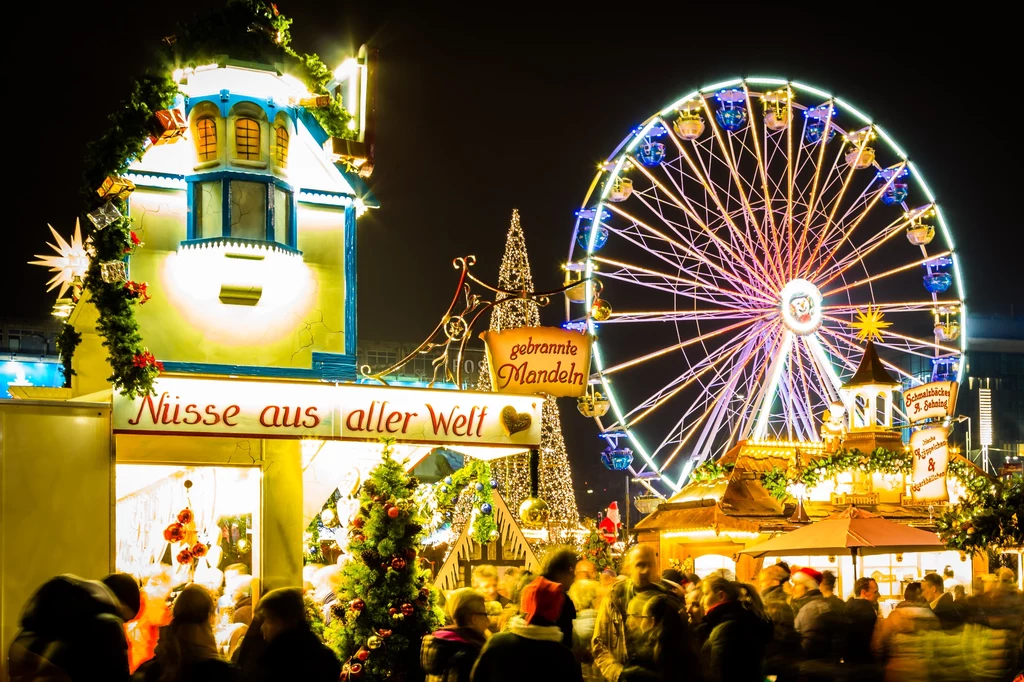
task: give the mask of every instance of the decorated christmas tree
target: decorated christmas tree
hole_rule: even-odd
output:
[[[422,538],[424,521],[413,495],[417,483],[392,456],[391,443],[385,441],[382,462],[371,471],[360,492],[360,510],[351,523],[349,549],[353,558],[343,565],[332,621],[324,631],[325,640],[343,661],[342,679],[402,682],[410,671],[419,671],[420,640],[443,623],[443,614],[436,602],[436,592],[428,585],[429,570],[420,567],[417,561],[417,548]]]
[[[555,397],[547,396],[542,411],[542,435],[540,449],[539,497],[548,503],[550,510],[548,525],[553,541],[563,540],[561,532],[579,527],[579,517],[574,494],[570,467],[561,430],[559,411]],[[533,292],[534,286],[527,253],[524,235],[517,210],[513,210],[505,251],[499,273],[498,287],[505,290]],[[498,460],[493,468],[503,485],[502,493],[510,509],[515,511],[530,494],[530,473],[528,455],[524,454]],[[540,326],[539,306],[533,301],[517,299],[494,307],[491,314],[490,331],[497,331],[527,326]],[[482,368],[478,387],[482,390],[492,390],[488,368]],[[506,297],[499,294],[496,299],[500,301]]]

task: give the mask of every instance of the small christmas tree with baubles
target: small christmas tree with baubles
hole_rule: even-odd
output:
[[[349,553],[352,557],[342,568],[337,604],[332,611],[334,618],[324,633],[326,642],[343,661],[342,680],[402,682],[418,675],[421,638],[443,624],[443,613],[437,604],[437,593],[429,584],[430,571],[419,566],[417,554],[425,523],[413,496],[418,480],[406,474],[403,465],[392,458],[392,441],[383,441],[382,462],[373,469],[360,491],[360,510],[350,523]]]

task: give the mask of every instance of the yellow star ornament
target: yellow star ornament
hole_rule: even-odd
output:
[[[857,311],[857,321],[851,323],[851,327],[858,330],[857,337],[861,342],[872,340],[882,341],[882,330],[890,327],[892,323],[882,321],[883,316],[879,308],[873,308],[869,305],[865,312]]]
[[[83,243],[79,222],[76,220],[75,231],[70,244],[57,233],[52,226],[48,226],[58,245],[47,243],[58,255],[36,255],[40,260],[28,262],[50,268],[50,272],[56,273],[49,282],[48,292],[60,285],[59,298],[63,298],[67,290],[74,282],[76,278],[84,278],[89,266],[89,256],[87,250],[88,242]]]

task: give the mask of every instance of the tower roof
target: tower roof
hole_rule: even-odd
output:
[[[853,377],[844,384],[843,388],[870,385],[899,386],[900,382],[893,378],[885,368],[875,349],[873,341],[868,339],[860,364]]]

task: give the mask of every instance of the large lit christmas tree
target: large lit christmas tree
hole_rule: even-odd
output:
[[[550,511],[548,527],[553,541],[565,540],[562,532],[579,527],[579,516],[574,494],[570,467],[561,428],[559,411],[555,397],[547,396],[542,411],[542,434],[540,450],[539,497],[549,503]],[[506,246],[499,274],[498,287],[505,290],[533,292],[534,286],[518,210],[513,210]],[[529,496],[530,488],[528,455],[525,454],[504,458],[493,463],[493,470],[503,485],[502,494],[511,510],[518,510],[522,501]],[[491,313],[490,330],[496,331],[527,326],[541,326],[538,305],[533,301],[518,299],[494,306]],[[478,389],[488,391],[492,389],[489,373],[486,367],[481,370]],[[501,300],[507,296],[498,295],[496,299]]]
[[[399,682],[417,676],[421,638],[443,624],[443,615],[436,603],[437,593],[429,587],[429,569],[421,568],[417,561],[417,550],[423,535],[424,520],[413,497],[417,483],[391,455],[391,443],[385,443],[382,461],[370,473],[360,492],[360,508],[350,527],[349,551],[354,557],[343,565],[333,620],[324,631],[325,641],[343,660],[342,680],[384,681]]]

